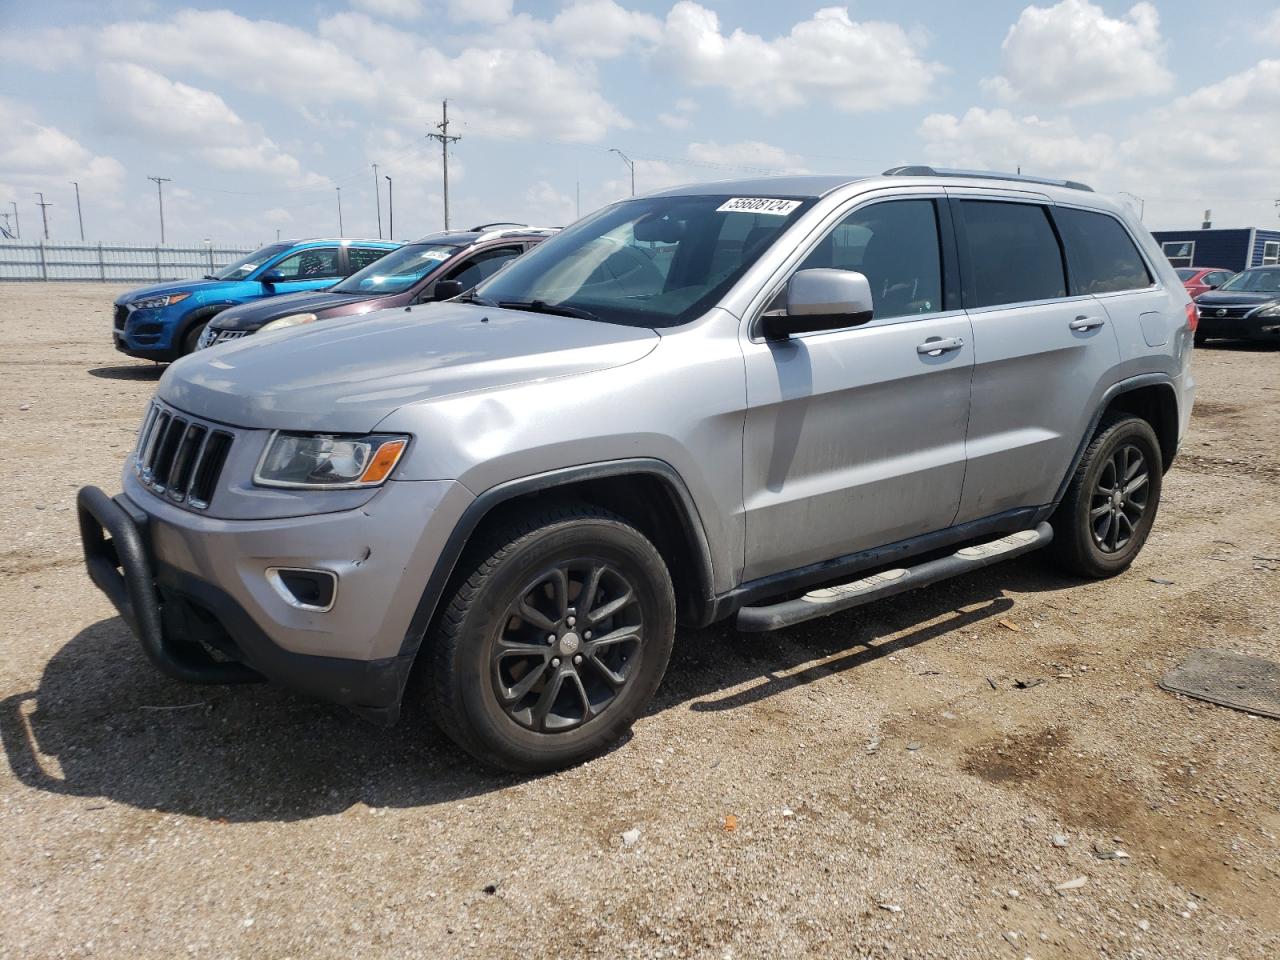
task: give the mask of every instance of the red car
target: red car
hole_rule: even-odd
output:
[[[1203,267],[1186,267],[1175,269],[1189,295],[1194,298],[1208,291],[1219,287],[1236,272],[1225,268]]]

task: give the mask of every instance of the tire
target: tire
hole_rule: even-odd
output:
[[[432,715],[448,736],[476,758],[508,770],[531,774],[574,765],[602,752],[625,735],[662,680],[674,639],[675,603],[670,575],[657,549],[637,530],[615,514],[587,504],[567,504],[518,515],[466,551],[444,606],[428,637],[430,668],[427,690]],[[588,614],[577,607],[591,577],[596,585]]]
[[[1051,551],[1058,564],[1068,572],[1093,579],[1115,576],[1129,567],[1147,539],[1157,513],[1162,486],[1163,462],[1157,437],[1148,421],[1119,412],[1105,415],[1090,442],[1060,504],[1050,521],[1055,533]],[[1129,480],[1118,488],[1113,481],[1117,475],[1129,475]]]
[[[185,356],[196,351],[199,338],[207,326],[209,321],[207,319],[193,325],[183,337],[181,351],[179,356]]]

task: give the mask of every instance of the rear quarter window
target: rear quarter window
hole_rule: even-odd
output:
[[[1069,258],[1072,295],[1102,294],[1142,289],[1151,286],[1153,281],[1145,263],[1128,232],[1115,218],[1101,213],[1058,207],[1054,212]]]

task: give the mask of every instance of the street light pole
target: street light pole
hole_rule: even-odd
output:
[[[1119,191],[1120,195],[1125,195],[1138,202],[1139,208],[1140,221],[1143,220],[1145,208],[1145,200],[1142,198],[1128,191]]]
[[[341,186],[336,187],[337,195],[338,218],[339,222],[339,237],[344,237],[344,232],[341,197]]]
[[[16,201],[9,201],[13,211],[15,231],[15,237],[19,239],[21,238],[20,226],[18,208]]]
[[[79,224],[80,238],[83,244],[85,238],[78,182],[71,182],[75,188],[76,203],[78,220]]]
[[[372,163],[375,192],[375,199],[377,210],[377,220],[378,238],[383,239],[382,228],[380,197],[380,183],[378,177],[378,163]]]
[[[610,152],[617,154],[629,168],[631,180],[631,195],[635,197],[635,165],[633,161],[621,151],[616,148],[610,148]]]
[[[388,184],[388,204],[389,214],[388,239],[394,240],[394,223],[393,200],[393,185],[391,176],[384,176]]]

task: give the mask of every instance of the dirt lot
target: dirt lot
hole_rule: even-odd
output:
[[[272,687],[188,688],[159,676],[81,569],[72,503],[76,487],[92,482],[112,491],[157,371],[110,349],[108,304],[119,288],[91,285],[0,285],[0,448],[11,463],[0,491],[0,731],[7,758],[0,778],[0,957],[237,957],[771,957],[1280,957],[1280,723],[1176,697],[1157,689],[1156,678],[1201,644],[1280,658],[1280,352],[1235,347],[1198,351],[1200,398],[1186,451],[1170,475],[1154,537],[1130,573],[1113,582],[1075,584],[1032,559],[775,635],[737,635],[726,627],[683,633],[659,699],[626,744],[599,760],[562,774],[527,780],[486,773],[424,725],[381,731],[343,712]]]

